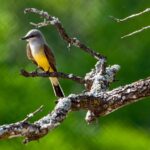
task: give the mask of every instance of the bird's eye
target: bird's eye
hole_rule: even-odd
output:
[[[30,35],[30,38],[36,37],[36,35]]]
[[[37,34],[34,34],[30,35],[30,38],[36,37],[40,36]]]

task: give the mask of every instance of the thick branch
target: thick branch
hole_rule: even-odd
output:
[[[100,92],[99,95],[94,95],[90,93],[79,94],[79,95],[72,94],[67,97],[62,99],[58,101],[58,103],[55,108],[51,113],[37,121],[33,123],[25,122],[19,122],[12,124],[0,126],[0,139],[22,136],[26,138],[24,143],[26,143],[32,140],[36,140],[42,137],[55,128],[65,119],[69,111],[73,110],[86,109],[93,111],[93,110],[97,110],[98,117],[99,116],[103,116],[108,114],[118,109],[127,105],[138,101],[142,98],[144,98],[150,96],[150,78],[146,78],[148,79],[141,80],[125,86],[117,88],[111,91],[105,92]]]
[[[87,121],[89,122],[97,117],[106,115],[128,104],[130,104],[150,95],[150,77],[144,80],[140,80],[131,84],[121,87],[115,89],[111,91],[108,91],[109,85],[111,83],[115,80],[115,76],[120,67],[117,65],[106,67],[106,61],[104,57],[98,53],[94,52],[94,51],[83,44],[78,40],[74,38],[70,38],[65,31],[60,22],[57,18],[51,16],[46,12],[40,11],[34,8],[29,8],[24,11],[27,12],[31,12],[37,14],[46,19],[46,22],[38,24],[38,26],[47,25],[51,24],[55,26],[62,37],[66,41],[70,44],[80,48],[87,52],[99,60],[92,71],[86,74],[86,75],[83,79],[79,77],[72,75],[61,73],[39,73],[35,72],[29,73],[25,71],[20,72],[27,77],[43,76],[41,77],[58,77],[70,79],[86,85],[89,80],[91,83],[87,85],[88,92],[86,92],[79,94],[71,94],[67,97],[63,98],[60,98],[57,104],[52,112],[38,120],[33,123],[29,123],[29,118],[33,117],[35,113],[41,110],[40,108],[34,112],[30,114],[23,120],[19,122],[11,124],[5,125],[0,126],[0,139],[16,137],[21,136],[25,137],[25,143],[30,141],[39,139],[58,126],[67,116],[68,112],[72,111],[81,110],[88,110],[87,117]]]
[[[105,58],[104,56],[88,47],[77,39],[78,38],[73,38],[69,37],[69,36],[62,25],[59,19],[53,16],[50,16],[47,12],[38,10],[39,9],[33,8],[27,8],[23,11],[26,13],[32,13],[40,15],[40,17],[44,18],[45,19],[47,20],[38,24],[32,23],[31,24],[37,27],[39,27],[46,26],[50,24],[56,27],[56,28],[60,35],[69,45],[73,45],[83,50],[88,53],[95,58],[99,60],[99,59],[104,58]]]

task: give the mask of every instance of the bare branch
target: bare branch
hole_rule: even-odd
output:
[[[118,23],[126,21],[133,18],[144,14],[150,12],[150,8],[148,8],[138,13],[134,14],[131,15],[122,19],[114,18],[116,17],[110,16],[110,17],[117,22],[120,22]],[[128,34],[121,37],[121,39],[132,36],[133,35],[137,34],[144,31],[145,30],[149,29],[150,27],[149,25],[147,26],[140,28],[142,29],[136,30]]]
[[[37,113],[42,111],[43,107],[43,105],[41,105],[38,109],[31,113],[27,115],[27,117],[21,122],[27,122],[30,118],[34,117],[35,113],[36,115]]]
[[[72,74],[68,74],[60,72],[39,72],[35,71],[31,72],[28,72],[22,69],[20,72],[21,74],[22,75],[26,77],[55,77],[67,79],[72,80],[81,84],[89,83],[87,82],[89,81],[87,81],[82,78],[78,76],[76,76]]]
[[[127,105],[138,101],[145,97],[150,96],[150,78],[146,78],[148,79],[141,80],[125,86],[117,88],[111,91],[105,92],[101,92],[96,96],[88,92],[89,93],[77,94],[79,95],[72,94],[58,101],[58,103],[52,112],[46,116],[37,121],[33,123],[25,122],[19,122],[7,125],[4,125],[0,126],[0,139],[16,137],[21,136],[25,137],[25,143],[30,142],[28,141],[36,140],[42,137],[55,128],[65,119],[69,111],[73,111],[83,109],[88,109],[93,111],[97,110],[98,117],[99,116],[104,116],[118,109]]]
[[[34,13],[40,15],[40,17],[44,18],[45,19],[44,22],[38,23],[39,24],[31,23],[31,24],[38,28],[41,27],[49,25],[49,24],[55,26],[61,37],[70,45],[74,45],[74,46],[79,48],[90,54],[92,56],[98,60],[102,58],[103,60],[104,58],[107,59],[104,56],[88,47],[84,44],[79,41],[79,39],[75,38],[73,38],[69,37],[69,36],[62,25],[59,19],[53,16],[50,16],[47,12],[38,10],[39,9],[33,8],[27,8],[23,11],[26,13]]]
[[[51,24],[55,26],[62,37],[66,41],[70,44],[80,48],[99,60],[96,64],[94,69],[85,75],[84,80],[80,77],[72,75],[62,73],[58,72],[50,73],[27,72],[24,70],[21,71],[21,74],[27,77],[34,77],[38,76],[43,77],[57,77],[69,79],[85,85],[88,90],[79,94],[70,94],[69,96],[59,99],[53,111],[45,116],[31,124],[28,120],[41,110],[41,107],[34,112],[30,114],[23,120],[19,122],[14,123],[0,126],[0,139],[6,139],[16,137],[25,137],[24,144],[34,140],[37,140],[44,136],[49,132],[56,128],[67,116],[70,111],[84,110],[88,110],[86,117],[86,121],[89,123],[96,119],[97,117],[104,116],[118,109],[127,105],[138,101],[142,98],[150,96],[150,78],[144,79],[145,80],[140,80],[131,84],[120,87],[115,89],[111,91],[108,91],[109,86],[115,79],[116,73],[119,71],[120,67],[119,65],[115,65],[106,67],[106,60],[103,56],[98,53],[94,52],[94,51],[83,44],[78,40],[74,38],[70,38],[62,26],[60,22],[57,18],[51,16],[46,12],[38,10],[34,8],[29,8],[24,11],[27,12],[31,12],[37,14],[46,19],[45,25]],[[42,22],[38,26],[44,25]]]
[[[150,8],[148,8],[138,13],[134,14],[133,14],[122,19],[114,18],[116,17],[110,16],[110,17],[116,21],[119,22],[127,21],[128,20],[136,17],[144,14],[149,12],[150,10]]]
[[[121,37],[121,39],[128,37],[129,37],[136,34],[141,32],[150,28],[150,26],[147,26],[143,27],[140,29],[128,34]]]

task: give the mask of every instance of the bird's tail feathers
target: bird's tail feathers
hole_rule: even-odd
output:
[[[63,91],[59,83],[58,78],[54,77],[51,77],[49,78],[52,84],[53,89],[55,94],[55,96],[60,97],[64,97],[65,96]]]

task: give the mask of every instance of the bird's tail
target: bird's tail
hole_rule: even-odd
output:
[[[59,83],[58,78],[54,77],[51,77],[49,78],[52,84],[53,89],[55,94],[55,96],[60,97],[64,97],[65,96],[63,91]]]

